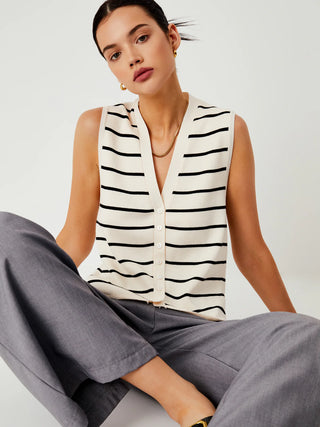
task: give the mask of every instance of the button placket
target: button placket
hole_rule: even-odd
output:
[[[154,299],[163,301],[165,294],[165,285],[164,281],[165,275],[165,217],[165,211],[163,207],[160,207],[155,210],[154,221]]]
[[[190,123],[193,118],[193,114],[197,106],[198,99],[194,98],[189,92],[188,97],[188,105],[184,115],[178,135],[164,185],[161,194],[158,185],[154,165],[149,131],[139,109],[139,98],[136,99],[133,110],[137,125],[137,135],[140,140],[141,154],[144,174],[146,179],[146,186],[149,191],[151,204],[154,210],[154,229],[153,252],[153,301],[159,301],[158,305],[162,304],[165,296],[165,232],[166,210],[170,205],[172,198],[174,184],[179,172],[182,168],[184,149],[190,130]],[[161,275],[162,279],[156,279]]]

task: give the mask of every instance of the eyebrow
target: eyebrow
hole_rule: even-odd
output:
[[[150,26],[147,24],[138,24],[129,31],[127,35],[128,38],[134,34],[138,29],[144,26]],[[116,44],[111,44],[106,46],[105,46],[102,51],[103,55],[104,54],[106,50],[113,48],[117,46]]]

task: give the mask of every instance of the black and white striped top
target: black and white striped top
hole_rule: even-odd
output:
[[[139,97],[129,102],[103,107],[99,136],[100,204],[96,224],[96,244],[101,260],[100,266],[86,278],[87,282],[109,296],[119,299],[133,299],[147,302],[153,301],[155,305],[192,313],[211,320],[225,320],[225,279],[227,255],[227,240],[226,191],[233,146],[234,124],[235,111],[219,108],[189,94],[189,101],[174,148],[172,157],[161,195],[158,186],[153,161],[149,133],[138,106]]]

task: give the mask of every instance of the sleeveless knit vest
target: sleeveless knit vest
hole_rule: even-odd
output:
[[[96,223],[96,243],[100,258],[100,266],[86,278],[87,282],[108,296],[119,299],[133,299],[147,302],[153,301],[155,305],[191,313],[210,320],[225,320],[225,282],[227,255],[227,242],[226,191],[233,147],[235,111],[219,108],[189,94],[189,102],[174,146],[172,158],[161,195],[156,178],[148,129],[139,110],[139,97],[132,101],[103,107],[99,135],[100,203]]]

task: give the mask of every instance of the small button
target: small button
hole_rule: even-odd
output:
[[[162,246],[162,243],[157,243],[156,247],[157,246],[159,248],[163,247]]]
[[[158,264],[162,264],[162,260],[161,259],[157,259],[156,263]]]
[[[157,228],[157,230],[160,230],[158,231],[162,230],[162,225],[158,225]]]
[[[160,280],[164,277],[161,275],[160,274],[157,278],[159,279],[157,280]]]
[[[158,208],[157,211],[157,213],[161,214],[165,211],[161,208]]]

